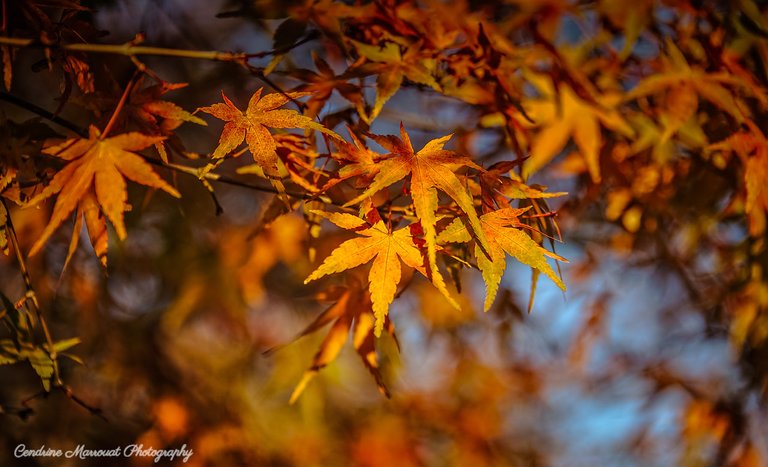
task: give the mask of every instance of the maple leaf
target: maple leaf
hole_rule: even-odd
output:
[[[376,323],[374,331],[376,337],[380,336],[389,307],[394,298],[396,290],[401,278],[401,261],[408,266],[418,270],[425,275],[421,253],[413,242],[409,228],[405,227],[391,232],[381,219],[371,226],[364,220],[349,214],[338,213],[328,214],[315,210],[316,214],[323,216],[338,226],[350,230],[354,230],[361,236],[346,241],[336,248],[310,276],[305,280],[305,284],[329,274],[341,272],[361,265],[373,260],[369,275],[369,289]]]
[[[342,141],[336,142],[339,147],[339,151],[331,153],[332,158],[340,163],[340,167],[337,177],[330,179],[320,191],[325,191],[336,185],[340,182],[354,177],[358,177],[355,184],[357,188],[367,187],[375,175],[379,173],[379,166],[378,162],[381,156],[368,148],[363,143],[349,127],[349,133],[353,142],[352,144]]]
[[[503,207],[509,207],[509,201],[505,198],[518,199],[543,199],[557,197],[566,195],[566,192],[546,192],[536,187],[529,186],[522,182],[521,178],[512,169],[518,164],[507,160],[491,165],[480,177],[480,184],[484,205],[492,207],[497,205]]]
[[[335,301],[332,305],[315,318],[294,340],[317,331],[329,323],[333,323],[314,357],[311,367],[306,371],[290,397],[290,403],[295,402],[309,383],[320,370],[335,360],[348,339],[351,330],[353,336],[352,343],[363,363],[374,378],[380,392],[389,398],[390,394],[380,373],[375,344],[374,326],[375,322],[370,292],[363,289],[363,280],[352,274],[348,278],[346,287],[339,287],[320,294],[322,299]],[[386,316],[383,328],[397,341],[394,326],[390,319]]]
[[[130,95],[126,110],[128,114],[132,114],[138,120],[145,123],[152,129],[153,133],[167,135],[173,130],[178,128],[184,121],[206,126],[206,122],[170,101],[161,100],[160,97],[171,91],[186,87],[188,83],[171,83],[163,81],[152,86],[142,87],[143,76],[136,83]]]
[[[601,0],[598,4],[601,12],[606,16],[609,21],[622,30],[624,37],[624,44],[619,56],[621,60],[627,59],[631,54],[636,43],[639,38],[641,33],[647,26],[653,16],[654,0],[636,0],[632,2],[616,2],[609,0]]]
[[[180,141],[173,131],[185,122],[208,126],[205,121],[182,108],[173,102],[162,100],[162,96],[169,92],[186,87],[188,83],[173,83],[162,81],[150,86],[144,86],[144,75],[137,79],[130,92],[127,101],[116,119],[116,125],[122,128],[138,131],[144,134],[166,136],[166,140],[159,141],[155,146],[164,162],[168,162],[167,146],[177,149],[180,153],[191,156],[184,148]],[[74,103],[94,112],[98,116],[105,114],[109,116],[118,104],[118,97],[110,93],[97,92],[78,96],[71,99]]]
[[[392,157],[379,162],[379,171],[371,184],[362,194],[346,203],[345,206],[355,204],[384,188],[401,180],[411,174],[410,190],[416,215],[419,219],[424,232],[424,237],[427,245],[430,276],[435,285],[454,306],[459,307],[450,296],[437,266],[436,257],[436,211],[438,204],[437,188],[450,196],[467,216],[474,234],[482,248],[488,246],[476,212],[473,199],[451,168],[457,166],[466,166],[482,171],[470,158],[442,149],[453,135],[449,135],[429,141],[420,151],[415,153],[409,137],[401,122],[400,132],[402,137],[369,135],[378,143],[393,153]]]
[[[261,97],[263,88],[259,88],[252,96],[245,112],[238,109],[222,91],[223,103],[219,103],[197,109],[226,122],[219,140],[219,144],[212,155],[213,159],[221,159],[233,151],[245,141],[255,161],[269,177],[277,177],[279,158],[276,152],[277,143],[267,128],[298,128],[313,129],[327,134],[337,139],[342,139],[338,134],[294,110],[277,109],[292,100],[310,94],[301,92],[273,93]]]
[[[536,135],[531,147],[531,152],[523,167],[522,176],[527,178],[546,164],[562,151],[571,136],[586,162],[587,167],[593,181],[598,183],[601,179],[599,161],[599,154],[602,143],[601,125],[626,136],[632,136],[635,132],[612,106],[618,103],[614,96],[605,93],[598,100],[601,106],[594,105],[577,96],[572,87],[563,83],[559,83],[559,105],[554,95],[549,99],[531,101],[525,106],[527,112],[537,124],[541,124],[541,129]],[[551,84],[540,83],[544,91],[553,89]]]
[[[423,54],[424,49],[420,43],[413,44],[405,48],[405,52],[401,52],[400,45],[393,42],[386,42],[380,46],[351,41],[358,52],[371,62],[361,65],[360,70],[377,75],[377,93],[373,109],[369,115],[360,115],[369,124],[378,116],[386,102],[397,92],[405,78],[417,83],[427,85],[438,91],[441,89],[433,75],[436,69],[436,60]]]
[[[31,206],[57,193],[58,195],[51,218],[40,237],[30,250],[30,255],[36,254],[62,222],[80,205],[84,214],[90,211],[89,203],[81,204],[90,195],[95,194],[95,200],[101,210],[114,226],[118,237],[122,240],[126,235],[123,214],[126,209],[127,192],[125,178],[150,187],[161,189],[176,197],[180,197],[179,192],[156,174],[150,165],[134,152],[141,150],[164,139],[163,137],[149,136],[134,132],[101,139],[99,130],[91,125],[88,138],[74,138],[57,145],[44,149],[43,152],[68,162],[66,166],[59,171],[44,190],[29,201]],[[92,225],[96,226],[95,220]]]
[[[560,261],[567,262],[564,258],[545,249],[538,244],[527,234],[522,229],[523,225],[517,218],[530,208],[506,208],[500,210],[489,212],[480,216],[480,222],[488,240],[489,247],[487,256],[475,244],[475,255],[478,267],[483,275],[487,292],[483,310],[488,310],[494,301],[500,281],[506,267],[505,253],[515,258],[522,263],[545,274],[561,289],[565,291],[565,285],[546,261],[546,256]],[[438,236],[439,243],[465,243],[471,240],[470,234],[461,219],[457,218]]]

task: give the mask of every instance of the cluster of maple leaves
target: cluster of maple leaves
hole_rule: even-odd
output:
[[[472,178],[483,177],[483,186],[516,183],[518,189],[536,191],[498,172],[490,173],[465,156],[443,148],[452,135],[434,139],[416,152],[403,125],[398,136],[366,135],[390,152],[383,154],[372,153],[350,129],[352,143],[345,142],[340,135],[294,110],[283,108],[288,102],[311,94],[307,92],[274,92],[262,96],[263,89],[257,89],[243,112],[222,93],[223,102],[197,109],[226,122],[209,164],[199,171],[201,178],[213,170],[222,158],[241,156],[244,141],[256,165],[244,169],[268,178],[284,196],[283,174],[289,173],[291,181],[306,176],[299,171],[322,176],[296,183],[312,189],[313,197],[340,189],[340,182],[347,181],[368,187],[335,208],[342,212],[314,210],[314,214],[359,235],[340,244],[305,281],[308,282],[371,262],[367,286],[351,292],[364,295],[351,302],[353,312],[336,316],[350,299],[348,293],[319,318],[322,323],[330,316],[338,318],[308,375],[327,363],[344,342],[353,316],[362,341],[354,343],[384,391],[372,348],[374,336],[378,337],[384,328],[394,330],[386,315],[403,277],[401,262],[429,279],[453,306],[459,306],[451,295],[438,265],[438,253],[451,256],[450,244],[474,243],[472,254],[460,259],[463,263],[475,262],[487,284],[486,310],[491,307],[505,268],[508,254],[551,278],[561,289],[566,287],[545,259],[565,260],[543,248],[527,233],[534,229],[520,221],[528,209],[488,209],[481,216],[469,185],[482,186]],[[204,122],[164,100],[148,99],[176,86],[163,83],[132,94],[125,112],[149,125],[163,119],[152,135],[133,131],[110,137],[92,125],[87,138],[77,137],[47,146],[42,152],[64,162],[46,185],[25,203],[32,206],[54,195],[56,200],[49,222],[28,254],[36,255],[62,223],[76,213],[67,262],[76,249],[83,218],[96,255],[106,267],[108,242],[106,221],[110,221],[119,240],[126,238],[124,212],[128,209],[126,180],[164,191],[173,196],[181,196],[177,190],[162,179],[138,152],[153,145],[161,148],[166,136],[156,135],[178,126],[181,121]],[[323,172],[314,168],[321,155],[313,152],[295,153],[269,129],[295,129],[313,130],[330,137],[330,144],[340,149],[324,156],[336,162],[337,170]],[[402,188],[409,202],[400,204],[398,214],[390,208],[386,221],[371,201],[378,193],[408,178]],[[447,196],[446,202],[439,203],[440,191]],[[472,175],[460,170],[464,168],[472,170]]]
[[[477,267],[486,285],[485,311],[493,305],[509,255],[547,277],[562,289],[566,287],[548,260],[566,261],[542,243],[559,232],[545,201],[562,193],[549,193],[526,181],[562,155],[561,169],[586,177],[595,187],[609,178],[604,215],[632,234],[657,230],[659,217],[648,200],[671,199],[675,181],[685,176],[690,155],[708,157],[719,170],[729,168],[740,175],[727,209],[744,214],[751,238],[765,235],[768,202],[768,143],[759,119],[768,107],[768,95],[752,69],[754,58],[730,44],[722,27],[706,37],[681,28],[679,41],[657,39],[657,52],[636,66],[631,56],[655,2],[640,1],[617,10],[614,2],[598,2],[604,22],[626,31],[621,51],[599,34],[577,45],[555,44],[559,17],[578,14],[571,2],[514,2],[518,11],[501,26],[484,20],[490,13],[437,2],[374,2],[353,6],[327,0],[289,7],[290,17],[275,35],[297,41],[309,26],[319,30],[345,67],[340,73],[317,53],[313,58],[316,71],[286,67],[284,73],[301,83],[291,90],[257,88],[243,110],[222,93],[222,101],[190,112],[165,99],[164,95],[185,85],[165,82],[146,69],[116,93],[97,90],[86,52],[70,52],[54,43],[42,43],[49,65],[59,57],[67,102],[75,82],[81,92],[70,101],[93,112],[104,124],[90,125],[88,134],[62,140],[46,139],[41,153],[54,161],[44,171],[48,178],[29,189],[21,162],[5,164],[0,182],[3,197],[30,206],[55,197],[51,218],[28,254],[38,254],[54,233],[75,213],[68,257],[75,253],[83,220],[100,263],[107,266],[108,221],[120,241],[128,235],[123,214],[129,209],[126,180],[179,197],[183,195],[152,167],[173,167],[174,160],[189,155],[175,130],[184,122],[205,126],[204,113],[224,123],[221,135],[204,166],[184,165],[204,183],[217,180],[225,162],[249,152],[255,164],[239,168],[237,172],[266,178],[289,212],[304,200],[303,214],[310,223],[325,220],[355,235],[337,246],[305,280],[311,282],[331,274],[346,273],[346,287],[331,287],[320,295],[334,302],[304,333],[334,322],[295,398],[312,375],[336,356],[352,330],[353,344],[384,392],[373,343],[384,330],[395,333],[387,311],[414,271],[425,277],[453,306],[459,306],[444,276],[448,270],[458,290],[457,268]],[[474,109],[478,126],[498,133],[501,147],[515,156],[494,158],[488,165],[467,150],[446,150],[452,135],[438,137],[416,149],[404,124],[397,135],[377,135],[370,128],[401,88],[414,88],[453,99]],[[59,23],[39,19],[38,36],[60,27],[59,35],[70,39],[79,4],[60,2],[69,14]],[[4,82],[10,90],[14,57],[9,44],[3,44]],[[681,16],[714,23],[707,9],[681,8]],[[276,52],[268,66],[258,70],[263,78],[279,67],[289,52]],[[323,114],[336,91],[352,108]],[[722,122],[734,130],[724,137],[709,135],[708,125]],[[48,18],[34,1],[24,3],[27,17]],[[743,13],[753,22],[766,23],[748,7]],[[518,27],[527,34],[515,41],[508,32]],[[366,100],[366,84],[375,88],[375,98]],[[364,279],[355,268],[371,263]],[[346,138],[338,133],[341,121],[348,123]],[[368,148],[368,140],[383,148],[383,153]],[[98,32],[88,28],[89,42]],[[286,186],[299,187],[299,197]],[[147,154],[153,147],[160,159]]]

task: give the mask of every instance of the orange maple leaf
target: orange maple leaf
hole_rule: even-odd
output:
[[[442,148],[453,135],[449,135],[429,141],[420,151],[415,153],[409,137],[401,122],[400,132],[402,137],[370,135],[375,141],[393,153],[393,157],[379,162],[379,171],[371,184],[362,194],[345,204],[347,206],[357,203],[371,196],[380,190],[401,180],[411,174],[410,189],[416,215],[421,222],[427,247],[431,278],[434,284],[452,304],[458,308],[458,304],[451,298],[436,263],[436,211],[438,204],[437,188],[449,195],[468,217],[472,230],[482,248],[486,248],[487,242],[475,209],[473,198],[453,171],[455,166],[466,166],[482,171],[483,169],[466,157]]]
[[[522,230],[523,224],[519,222],[518,217],[528,209],[505,208],[500,210],[489,212],[480,216],[480,222],[489,242],[489,256],[486,256],[475,244],[475,254],[477,263],[486,284],[486,298],[484,306],[485,312],[489,309],[495,298],[501,278],[506,268],[506,254],[511,255],[522,263],[545,274],[561,289],[565,290],[564,284],[547,262],[545,257],[553,258],[560,261],[567,262],[564,258],[545,249],[538,244],[527,234]],[[471,236],[462,221],[457,218],[438,236],[438,241],[442,243],[464,243],[471,241]]]
[[[88,138],[74,138],[57,145],[44,149],[44,153],[52,155],[68,162],[66,166],[57,173],[45,189],[30,200],[28,204],[33,205],[53,195],[58,194],[51,218],[40,237],[30,250],[30,255],[36,254],[62,222],[79,206],[86,218],[90,230],[93,225],[94,231],[100,230],[89,197],[95,195],[95,200],[100,209],[112,223],[121,241],[126,235],[123,215],[126,208],[127,192],[125,178],[150,187],[161,189],[176,197],[180,197],[179,192],[156,174],[150,165],[134,152],[144,149],[151,145],[162,141],[165,137],[147,136],[136,132],[122,134],[111,138],[100,138],[100,131],[91,125]]]
[[[335,300],[335,303],[323,312],[298,335],[296,339],[314,333],[329,323],[333,323],[315,355],[311,366],[305,373],[291,395],[290,403],[295,402],[309,383],[320,370],[335,360],[352,332],[352,343],[363,363],[374,378],[381,393],[387,397],[391,397],[380,372],[375,344],[374,325],[375,321],[370,293],[363,289],[363,281],[357,275],[351,274],[347,279],[348,285],[344,287],[336,287],[320,294],[323,300]],[[384,323],[384,329],[397,341],[394,325],[387,316]]]
[[[741,131],[716,144],[710,145],[709,149],[737,153],[744,167],[745,212],[748,218],[749,233],[756,237],[762,235],[766,230],[766,213],[768,213],[768,141],[759,128],[749,121],[747,125],[751,131]]]
[[[381,334],[389,306],[394,299],[396,290],[401,278],[401,261],[426,275],[423,265],[422,254],[414,244],[408,226],[391,232],[381,219],[371,226],[364,220],[349,214],[338,213],[328,214],[321,211],[312,211],[321,215],[340,227],[355,231],[362,236],[348,240],[335,249],[313,273],[305,280],[305,284],[326,275],[339,272],[359,266],[373,260],[369,275],[369,287],[376,324],[374,332],[377,337]]]
[[[350,127],[348,128],[353,144],[342,141],[337,142],[339,151],[331,153],[331,157],[335,160],[339,162],[340,167],[338,171],[338,176],[330,179],[320,191],[325,191],[343,181],[357,176],[355,187],[360,188],[367,187],[373,178],[380,170],[378,161],[383,157],[366,147]]]
[[[263,88],[259,88],[252,96],[245,112],[238,109],[222,91],[223,103],[218,103],[197,109],[226,122],[219,140],[219,144],[212,155],[213,159],[221,159],[233,151],[245,141],[255,161],[269,177],[277,177],[279,158],[276,152],[277,143],[267,128],[302,128],[320,131],[341,140],[339,135],[308,117],[300,114],[295,110],[277,109],[292,100],[310,94],[305,92],[272,93],[261,98]]]
[[[750,118],[750,113],[739,98],[732,93],[726,86],[738,89],[752,95],[759,95],[758,88],[753,89],[748,82],[739,76],[724,71],[712,73],[706,71],[700,66],[691,66],[683,54],[673,41],[668,39],[665,43],[667,54],[661,57],[662,71],[655,73],[644,79],[635,87],[626,94],[626,100],[633,100],[643,96],[656,94],[663,90],[669,90],[673,97],[669,107],[673,114],[669,119],[679,128],[682,119],[693,115],[698,107],[698,99],[699,95],[732,116],[740,123]],[[680,99],[687,101],[683,106],[676,105]],[[673,115],[682,111],[683,116]],[[677,94],[684,94],[682,98]]]

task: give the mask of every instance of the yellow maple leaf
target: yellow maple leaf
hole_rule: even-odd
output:
[[[197,109],[226,122],[219,140],[219,144],[212,155],[213,159],[221,159],[233,151],[245,141],[255,161],[269,177],[277,177],[279,159],[276,152],[277,143],[267,128],[300,128],[317,130],[338,139],[342,139],[339,135],[308,117],[300,114],[296,110],[278,109],[291,100],[310,94],[305,92],[272,93],[261,97],[263,88],[259,88],[252,96],[245,112],[238,109],[222,91],[223,103],[218,103]]]
[[[494,301],[500,281],[506,267],[506,253],[532,268],[546,274],[560,289],[565,290],[565,285],[546,261],[546,256],[560,261],[567,262],[564,258],[543,248],[522,230],[523,224],[519,222],[518,217],[528,209],[505,208],[500,210],[489,212],[480,216],[480,222],[488,240],[490,256],[486,256],[475,244],[475,255],[478,267],[483,275],[487,290],[484,311],[488,310]],[[465,243],[470,241],[471,237],[461,219],[457,218],[438,236],[439,243]]]
[[[346,241],[336,248],[312,274],[305,280],[305,284],[329,274],[341,272],[361,265],[373,261],[369,274],[369,289],[376,323],[374,332],[377,337],[381,334],[389,306],[394,299],[396,290],[401,278],[401,266],[400,261],[426,275],[423,265],[422,254],[414,244],[408,226],[391,232],[381,219],[371,227],[364,220],[349,214],[336,213],[328,214],[318,211],[314,212],[325,217],[338,226],[350,230],[355,230],[361,236]]]
[[[411,174],[410,190],[416,215],[419,219],[422,226],[427,247],[431,279],[434,284],[452,304],[458,308],[458,304],[451,298],[444,281],[438,269],[436,259],[436,211],[438,204],[437,188],[450,196],[467,216],[472,230],[483,249],[487,243],[475,209],[473,198],[453,171],[454,167],[467,166],[481,171],[484,170],[467,157],[442,148],[453,135],[449,135],[429,141],[421,150],[415,153],[409,137],[401,122],[400,137],[371,135],[375,141],[393,153],[393,157],[379,162],[379,171],[371,184],[362,194],[346,203],[345,206],[355,204],[371,196],[380,190],[401,180]]]
[[[36,254],[62,222],[79,206],[84,214],[93,238],[100,229],[94,215],[90,195],[113,225],[118,236],[121,240],[125,238],[126,232],[123,215],[126,209],[127,191],[125,178],[150,187],[161,189],[176,197],[180,197],[179,192],[157,175],[149,164],[134,152],[144,149],[163,140],[164,137],[149,136],[133,132],[102,139],[99,131],[96,127],[90,126],[89,138],[74,138],[43,150],[44,153],[52,155],[68,162],[66,166],[58,172],[44,190],[29,201],[31,206],[55,194],[58,194],[51,218],[40,237],[30,251],[30,255]]]
[[[613,107],[618,102],[611,94],[606,94],[597,99],[600,106],[590,103],[577,96],[576,92],[568,84],[560,83],[558,97],[547,92],[548,98],[529,102],[525,107],[528,113],[541,128],[533,140],[530,156],[524,164],[522,174],[525,179],[544,166],[563,150],[570,137],[572,137],[586,163],[590,176],[595,183],[601,180],[599,160],[599,154],[602,144],[601,125],[626,136],[632,136],[634,131]],[[545,92],[552,89],[551,85],[545,83],[543,91]]]

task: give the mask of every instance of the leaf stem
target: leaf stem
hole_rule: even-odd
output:
[[[140,72],[136,70],[130,79],[124,90],[118,103],[102,133],[99,137],[100,140],[105,139],[117,120],[117,118],[124,106],[128,98],[128,97],[136,82]]]

